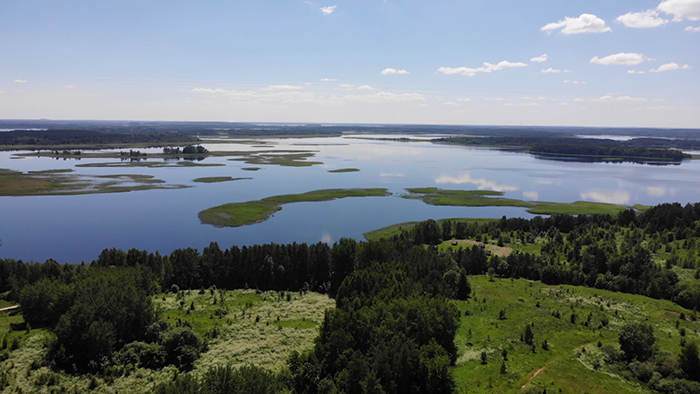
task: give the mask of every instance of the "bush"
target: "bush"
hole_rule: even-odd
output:
[[[193,364],[203,349],[203,345],[201,340],[189,327],[176,327],[165,333],[163,340],[163,345],[166,355],[166,363],[169,365],[174,365],[183,370],[188,370],[192,369]]]

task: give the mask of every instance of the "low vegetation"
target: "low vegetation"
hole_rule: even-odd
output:
[[[274,213],[282,209],[281,205],[296,202],[303,202],[326,201],[343,198],[356,197],[385,196],[389,195],[386,189],[375,188],[371,189],[334,189],[320,190],[299,194],[284,195],[268,197],[258,201],[225,204],[199,212],[199,217],[202,223],[210,224],[219,227],[235,227],[257,223],[266,220]]]
[[[238,156],[244,156],[240,158],[228,159],[232,161],[242,161],[247,164],[258,165],[275,165],[291,167],[306,167],[323,164],[322,162],[312,161],[308,161],[309,158],[312,158],[316,155],[312,152],[304,151],[262,151],[258,152],[238,152]]]
[[[342,169],[330,170],[327,172],[332,173],[340,173],[355,172],[359,172],[360,170],[356,168],[344,168]]]
[[[571,215],[586,214],[603,214],[614,215],[628,208],[628,207],[604,203],[580,201],[572,203],[565,203],[528,201],[499,197],[505,194],[499,191],[479,190],[446,190],[433,187],[413,188],[406,189],[410,194],[404,195],[403,198],[414,199],[419,199],[430,205],[465,206],[479,207],[488,206],[499,206],[522,207],[527,208],[528,212],[535,214],[567,214]]]
[[[249,180],[253,178],[247,178],[243,177],[235,178],[228,176],[220,176],[218,177],[203,177],[194,179],[193,182],[204,183],[216,183],[232,181],[243,180]]]

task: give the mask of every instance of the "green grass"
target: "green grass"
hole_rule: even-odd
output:
[[[260,165],[275,165],[293,167],[305,167],[323,164],[322,162],[312,161],[306,160],[315,156],[314,152],[284,151],[266,151],[262,152],[239,152],[240,155],[245,157],[229,159],[231,161],[242,161],[247,164]]]
[[[174,185],[166,184],[164,180],[157,179],[150,175],[128,174],[106,175],[98,175],[94,176],[88,175],[70,174],[71,170],[52,170],[23,173],[22,172],[0,169],[0,196],[25,196],[48,195],[72,195],[129,192],[142,190],[165,189],[176,189],[189,187],[182,185]]]
[[[253,178],[246,178],[238,177],[240,178],[235,178],[228,176],[220,176],[218,177],[203,177],[194,179],[193,182],[204,183],[215,183],[231,181],[244,180],[249,180]]]
[[[629,322],[644,321],[654,326],[660,350],[679,354],[680,333],[674,326],[680,313],[692,313],[671,302],[652,299],[647,297],[572,286],[552,286],[525,280],[497,279],[491,283],[486,276],[469,276],[475,298],[468,301],[453,301],[462,314],[462,322],[455,340],[459,354],[457,365],[454,371],[458,387],[467,387],[469,393],[521,393],[521,387],[537,386],[539,391],[570,393],[631,393],[648,392],[635,381],[629,380],[603,361],[603,356],[597,346],[597,342],[616,346],[620,328]],[[534,354],[530,346],[520,341],[520,335],[526,324],[532,324],[536,347]],[[700,322],[685,320],[680,323],[687,330],[688,340],[699,340]],[[507,374],[500,374],[503,347],[508,351]],[[576,325],[569,322],[572,311],[580,317]],[[487,352],[487,364],[482,366],[480,356],[482,351]],[[603,316],[609,319],[609,326],[599,328]],[[500,310],[505,310],[506,320],[499,320]],[[593,317],[588,327],[584,325],[589,314]],[[544,350],[541,345],[546,339],[550,350]],[[561,318],[552,317],[552,311],[560,312]],[[537,377],[531,378],[540,368],[544,368]]]
[[[340,173],[355,172],[359,172],[360,170],[356,168],[345,168],[343,169],[330,170],[327,172],[332,173]]]
[[[529,212],[535,214],[569,214],[573,215],[584,214],[606,214],[615,215],[630,207],[603,203],[580,201],[569,203],[526,201],[500,197],[504,195],[503,192],[483,190],[446,190],[433,187],[426,188],[410,188],[406,189],[410,194],[404,195],[403,198],[412,199],[419,199],[428,204],[439,206],[467,206],[474,207],[497,206],[524,207]]]
[[[236,367],[253,364],[269,370],[278,371],[285,367],[289,354],[295,350],[300,352],[312,347],[325,311],[334,307],[334,301],[323,295],[315,293],[304,293],[258,292],[251,290],[211,291],[191,290],[173,294],[160,294],[153,297],[154,305],[161,310],[162,317],[174,325],[178,319],[191,325],[194,331],[208,342],[208,349],[195,363],[194,374],[199,374],[211,367],[230,364]],[[9,386],[0,392],[51,393],[56,392],[85,393],[96,392],[117,394],[150,392],[157,384],[171,380],[176,372],[175,368],[168,367],[161,370],[135,369],[130,374],[112,379],[105,376],[97,376],[98,388],[88,389],[92,375],[70,375],[58,372],[55,385],[35,384],[45,375],[54,373],[42,363],[47,349],[48,331],[41,329],[33,329],[28,333],[24,330],[10,332],[10,324],[23,322],[21,315],[0,312],[0,340],[9,331],[10,344],[17,337],[19,348],[8,353],[8,359],[0,363],[0,374],[5,373],[9,376]],[[193,302],[194,310],[188,309]],[[212,336],[214,330],[218,335]]]
[[[219,227],[235,227],[257,223],[266,220],[275,212],[282,209],[281,205],[296,202],[309,202],[326,201],[343,198],[354,197],[385,196],[389,195],[386,189],[376,188],[369,189],[330,189],[313,191],[305,193],[284,195],[268,197],[258,201],[254,201],[226,204],[201,211],[198,215],[202,223],[209,224]]]

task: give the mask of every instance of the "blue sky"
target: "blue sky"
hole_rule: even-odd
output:
[[[387,123],[700,127],[700,0],[573,1],[467,0],[243,1],[130,1],[108,2],[68,0],[0,1],[0,118],[253,121],[260,122]]]

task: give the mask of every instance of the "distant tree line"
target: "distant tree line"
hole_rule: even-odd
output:
[[[19,145],[29,145],[39,147],[57,145],[77,146],[81,145],[100,144],[110,144],[143,143],[156,144],[197,142],[198,138],[185,135],[166,133],[136,133],[132,134],[116,133],[107,133],[90,130],[14,130],[0,133],[0,145],[6,145],[10,146]]]
[[[578,138],[555,136],[505,136],[501,137],[453,137],[434,139],[433,142],[475,146],[515,147],[526,149],[531,153],[538,154],[608,158],[637,159],[656,160],[679,161],[690,156],[672,148],[693,149],[700,145],[700,141],[692,140],[668,140],[639,138],[628,141],[617,141],[606,139]]]

